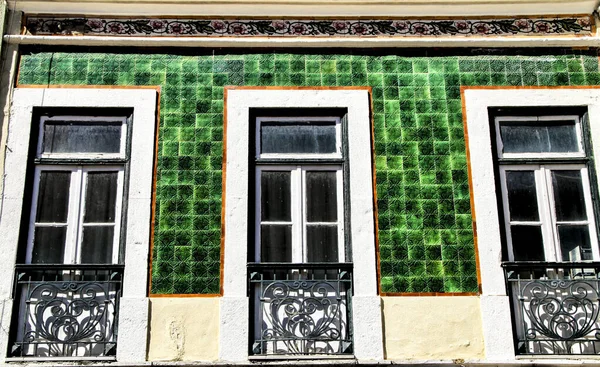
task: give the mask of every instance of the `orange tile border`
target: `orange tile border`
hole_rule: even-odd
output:
[[[394,292],[383,292],[380,297],[454,297],[475,296],[479,296],[481,293],[471,292],[408,292],[404,293]]]
[[[150,293],[149,298],[215,298],[223,296],[220,294],[151,294]]]

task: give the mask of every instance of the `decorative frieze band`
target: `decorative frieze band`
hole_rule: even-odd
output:
[[[25,33],[36,35],[108,35],[131,36],[174,36],[227,37],[278,36],[337,36],[341,37],[374,36],[402,36],[409,37],[432,36],[503,36],[526,35],[590,35],[594,30],[593,19],[589,16],[546,18],[451,19],[446,20],[434,19],[425,20],[413,19],[389,19],[385,20],[349,19],[327,20],[303,19],[176,19],[158,18],[136,19],[102,18],[74,18],[39,16],[29,16],[26,20]]]

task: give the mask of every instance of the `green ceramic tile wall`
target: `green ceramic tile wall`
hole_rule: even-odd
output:
[[[273,53],[265,54],[190,56],[162,54],[40,53],[23,55],[19,78],[20,84],[121,85],[162,85],[157,188],[157,216],[152,274],[152,292],[157,293],[217,293],[219,289],[223,87],[229,85],[280,86],[371,86],[373,90],[373,108],[376,157],[382,292],[477,292],[477,283],[460,94],[460,85],[524,85],[543,86],[600,84],[597,55],[573,52],[534,56],[485,55],[420,57],[389,55],[314,55]]]

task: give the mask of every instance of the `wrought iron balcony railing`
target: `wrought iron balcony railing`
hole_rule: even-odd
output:
[[[508,291],[512,301],[513,320],[516,337],[517,354],[556,355],[595,355],[600,353],[600,262],[558,263],[530,262],[503,263],[507,281]]]
[[[13,314],[18,318],[13,323],[12,334],[12,346],[9,353],[11,357],[24,357],[64,359],[93,357],[99,359],[114,359],[116,354],[118,312],[123,280],[123,265],[82,265],[36,264],[34,265],[17,265],[15,284],[15,310]]]
[[[250,353],[256,356],[281,355],[349,355],[353,354],[352,341],[351,304],[352,288],[352,263],[310,263],[302,264],[280,263],[253,263],[248,265],[250,299],[252,314],[254,318]]]

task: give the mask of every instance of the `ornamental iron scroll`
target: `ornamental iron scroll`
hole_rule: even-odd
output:
[[[508,284],[513,304],[513,316],[517,338],[517,351],[522,354],[542,354],[563,355],[600,354],[600,321],[598,317],[600,313],[600,264],[595,263],[541,264],[512,264],[505,264]]]
[[[255,355],[319,355],[352,354],[351,311],[351,264],[299,264],[249,264],[250,283],[254,312],[254,326],[251,353]]]
[[[116,351],[118,310],[122,286],[123,266],[119,265],[21,265],[17,267],[16,292],[15,300],[18,300],[18,325],[11,353],[12,357],[45,357],[56,358],[89,357],[103,357],[114,359]]]
[[[144,36],[247,37],[256,36],[289,36],[293,37],[306,36],[334,36],[338,37],[385,36],[415,37],[426,36],[503,36],[526,35],[591,35],[594,30],[594,22],[592,16],[507,18],[479,19],[293,19],[246,19],[204,18],[192,19],[150,18],[102,18],[64,17],[32,15],[27,17],[25,23],[25,34],[40,35],[91,35]]]

